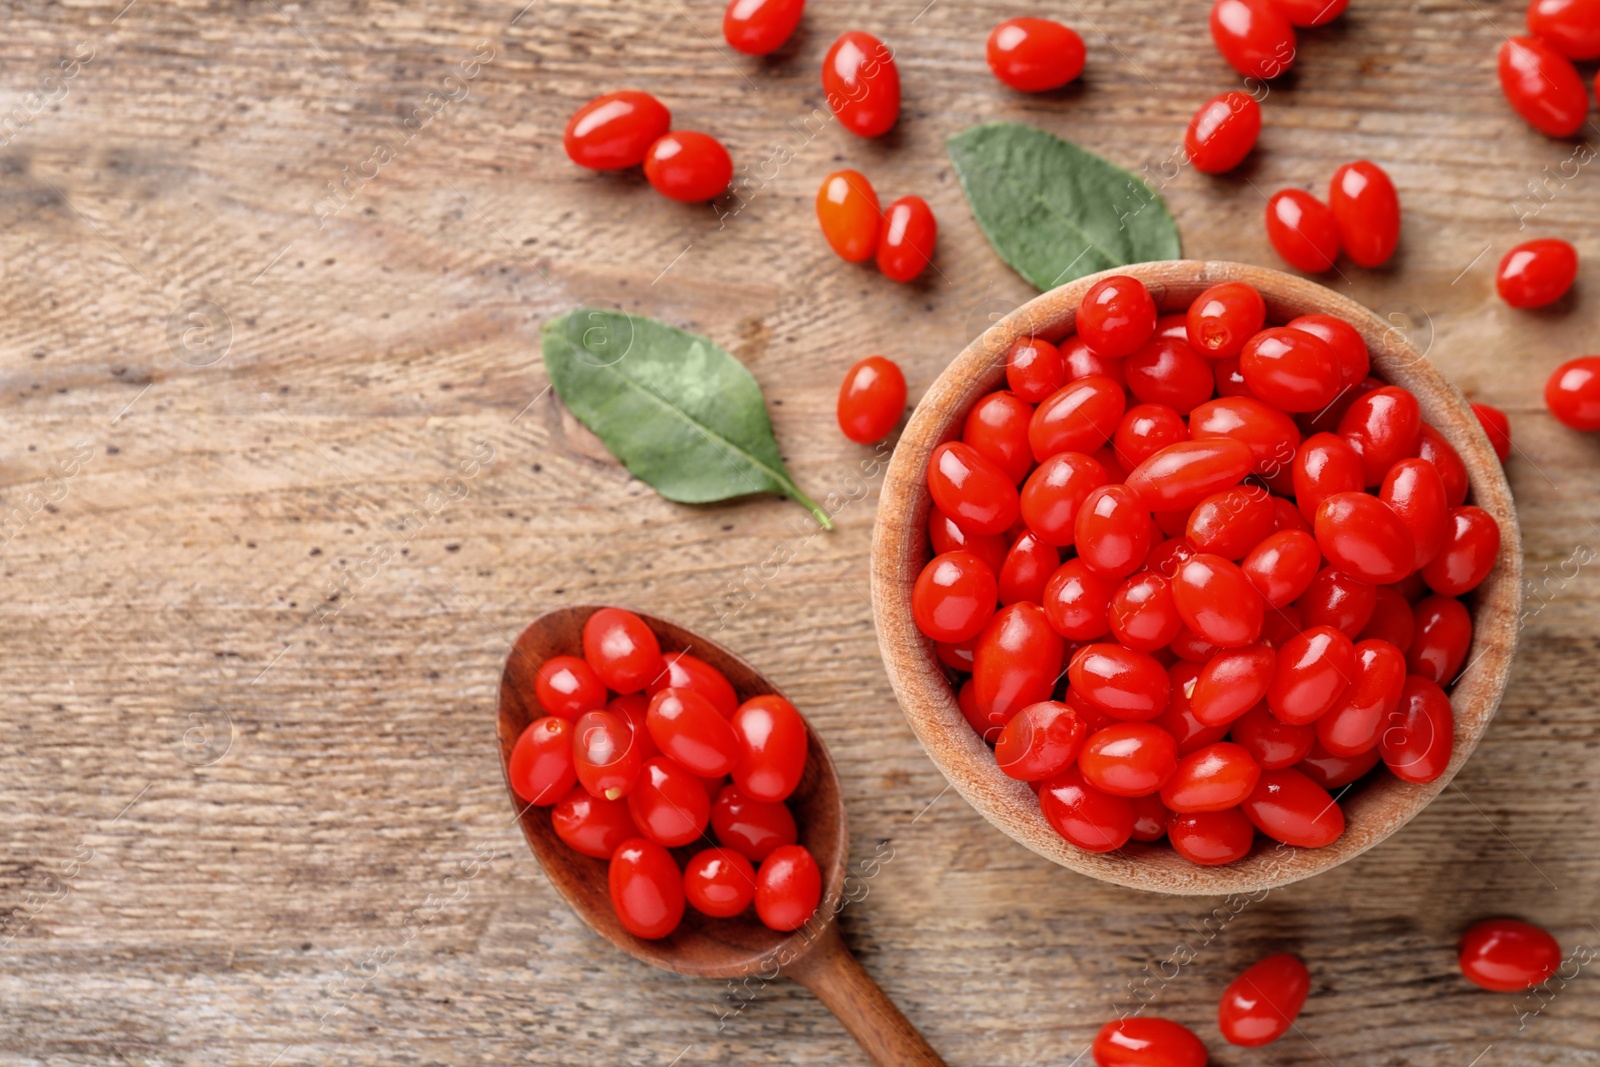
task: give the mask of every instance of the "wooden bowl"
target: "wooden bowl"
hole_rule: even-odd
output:
[[[919,403],[900,440],[886,475],[872,545],[872,588],[875,619],[886,668],[906,717],[931,758],[969,803],[1012,838],[1061,865],[1105,881],[1149,891],[1185,895],[1248,893],[1283,885],[1325,871],[1369,849],[1399,829],[1445,787],[1471,753],[1498,706],[1507,678],[1518,632],[1521,595],[1521,548],[1511,492],[1492,448],[1464,398],[1403,336],[1366,308],[1313,282],[1276,271],[1228,262],[1172,261],[1142,264],[1085,277],[1033,299],[983,333],[939,376]],[[1379,769],[1341,798],[1348,825],[1341,839],[1322,849],[1294,849],[1259,835],[1250,855],[1221,867],[1194,866],[1164,844],[1131,843],[1107,855],[1085,852],[1064,841],[1045,820],[1031,788],[999,771],[991,750],[965,721],[931,642],[916,629],[911,613],[912,586],[930,555],[926,528],[931,504],[925,481],[928,459],[937,445],[959,437],[967,411],[982,396],[1004,386],[1006,354],[1015,340],[1034,335],[1054,342],[1072,333],[1081,296],[1101,278],[1117,274],[1131,275],[1146,284],[1163,314],[1183,310],[1203,289],[1226,280],[1250,283],[1265,297],[1269,324],[1311,313],[1332,314],[1355,326],[1369,346],[1374,376],[1412,391],[1425,418],[1458,449],[1470,476],[1470,499],[1498,520],[1502,537],[1497,566],[1471,598],[1475,632],[1467,663],[1451,694],[1456,718],[1453,756],[1443,776],[1428,784],[1406,783]]]

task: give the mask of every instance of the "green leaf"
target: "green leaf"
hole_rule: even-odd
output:
[[[1181,249],[1177,226],[1159,194],[1139,177],[1084,149],[1044,131],[1020,124],[997,123],[975,126],[950,138],[946,145],[975,218],[1000,256],[1029,282],[1043,291],[1095,272],[1139,262],[1179,258]]]
[[[556,393],[578,419],[595,432],[627,469],[669,500],[685,503],[707,503],[759,492],[781,492],[807,507],[825,529],[833,528],[829,516],[797,487],[781,460],[760,388],[748,370],[711,340],[645,317],[602,309],[581,308],[546,323],[543,332],[543,359]]]

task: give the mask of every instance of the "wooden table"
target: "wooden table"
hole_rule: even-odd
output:
[[[814,3],[795,42],[765,62],[726,54],[714,0],[396,4],[28,3],[11,5],[3,49],[0,253],[4,266],[1,624],[6,712],[0,722],[1,1061],[7,1064],[857,1063],[859,1051],[798,985],[775,982],[734,1018],[723,987],[648,970],[601,943],[553,895],[513,827],[492,744],[495,688],[510,638],[540,609],[562,602],[632,602],[720,636],[792,693],[828,741],[843,778],[857,860],[892,855],[841,922],[863,961],[953,1065],[1071,1063],[1102,1022],[1139,1000],[1201,1032],[1220,1063],[1600,1064],[1600,981],[1591,962],[1547,1002],[1478,992],[1456,973],[1453,942],[1469,920],[1509,912],[1546,924],[1582,960],[1600,948],[1600,831],[1595,816],[1600,448],[1548,418],[1539,391],[1552,366],[1594,349],[1594,272],[1553,312],[1515,313],[1493,296],[1493,265],[1515,241],[1548,233],[1600,255],[1593,150],[1533,134],[1499,97],[1493,52],[1522,22],[1513,0],[1355,5],[1337,25],[1303,35],[1298,70],[1271,89],[1260,149],[1234,177],[1163,172],[1196,105],[1238,82],[1211,47],[1201,1],[1072,0],[1035,9],[1077,26],[1091,55],[1079,87],[1030,99],[1002,90],[981,59],[988,28],[1023,9],[995,2]],[[1510,463],[1536,593],[1506,704],[1471,765],[1423,817],[1363,859],[1218,918],[1215,901],[1146,897],[1074,877],[1010,842],[950,794],[897,713],[874,643],[865,578],[880,467],[833,426],[834,389],[846,366],[875,351],[901,362],[916,397],[969,338],[1032,292],[986,246],[941,148],[949,133],[992,118],[1033,122],[1155,177],[1181,225],[1188,255],[1276,264],[1260,223],[1264,194],[1291,184],[1322,190],[1338,163],[1367,156],[1390,170],[1406,205],[1404,245],[1391,268],[1328,279],[1413,334],[1468,395],[1509,410],[1519,450]],[[786,500],[678,507],[631,479],[549,393],[537,342],[543,321],[583,302],[620,305],[710,334],[744,362],[764,386],[783,451],[799,482],[836,512],[838,530],[822,535]],[[753,177],[733,216],[663,201],[637,176],[582,173],[563,158],[558,133],[579,102],[623,85],[658,92],[683,126],[716,132]],[[935,271],[903,287],[835,259],[818,236],[810,202],[824,173],[860,167],[886,196],[924,195],[942,223]],[[877,32],[897,49],[906,95],[898,128],[868,144],[825,122],[816,70],[831,38],[852,27]],[[1302,953],[1315,978],[1299,1033],[1259,1053],[1228,1049],[1214,1033],[1215,998],[1238,968],[1279,948]]]

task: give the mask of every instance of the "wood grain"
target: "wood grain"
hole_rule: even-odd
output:
[[[1493,264],[1516,241],[1550,234],[1600,258],[1595,166],[1512,117],[1494,82],[1494,50],[1523,18],[1514,0],[1356,1],[1339,24],[1303,35],[1298,70],[1271,91],[1257,157],[1226,179],[1162,169],[1199,103],[1238,84],[1208,42],[1204,1],[1080,0],[1035,9],[1079,26],[1090,52],[1081,87],[1032,99],[1005,92],[984,67],[980,42],[997,21],[1023,12],[994,0],[811,4],[797,40],[765,61],[720,52],[716,0],[274,4],[30,1],[9,5],[0,86],[26,119],[0,128],[0,249],[6,280],[0,329],[3,713],[0,717],[1,1062],[8,1064],[860,1064],[850,1035],[795,982],[742,991],[645,967],[594,935],[546,882],[507,810],[490,719],[511,640],[556,604],[626,602],[682,621],[755,663],[803,709],[833,753],[852,830],[852,868],[875,865],[839,925],[861,961],[950,1064],[1069,1064],[1103,1022],[1137,1005],[1195,1027],[1219,1064],[1599,1064],[1600,988],[1592,963],[1541,1002],[1481,993],[1456,975],[1453,942],[1470,919],[1507,912],[1549,925],[1570,953],[1600,943],[1600,834],[1595,809],[1600,445],[1550,420],[1539,393],[1551,368],[1594,347],[1596,279],[1586,266],[1573,298],[1546,313],[1516,313],[1493,296]],[[1507,697],[1473,758],[1429,809],[1380,847],[1334,871],[1251,902],[1158,899],[1072,875],[1007,839],[951,792],[903,722],[879,659],[867,593],[868,546],[887,455],[847,443],[832,421],[836,386],[848,365],[875,351],[900,361],[916,399],[975,335],[1034,294],[992,254],[964,206],[942,142],[974,121],[1027,120],[1157,178],[1194,257],[1277,266],[1260,226],[1264,195],[1290,184],[1321,191],[1339,163],[1370,157],[1392,173],[1407,211],[1401,251],[1391,268],[1331,275],[1332,284],[1407,334],[1466,395],[1510,411],[1518,450],[1509,463],[1532,590]],[[542,322],[583,302],[619,304],[708,334],[744,361],[764,388],[787,464],[839,524],[826,536],[787,500],[678,507],[631,480],[550,396],[536,347]],[[625,84],[661,94],[683,127],[714,131],[752,175],[736,215],[666,203],[637,176],[580,173],[561,156],[560,127],[579,102]],[[935,272],[907,287],[838,261],[818,238],[810,204],[822,176],[843,165],[863,170],[884,196],[924,195],[942,224]],[[862,143],[825,120],[817,71],[830,40],[847,28],[875,31],[897,49],[906,95],[901,125],[882,142]],[[1280,948],[1304,954],[1315,982],[1297,1033],[1262,1051],[1227,1049],[1214,1032],[1215,997],[1240,968]],[[436,89],[457,96],[413,135],[404,124]],[[335,214],[327,196],[349,167],[350,195]],[[381,141],[394,157],[358,182]]]

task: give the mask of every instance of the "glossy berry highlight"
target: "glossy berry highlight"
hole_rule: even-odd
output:
[[[877,443],[892,433],[905,409],[907,390],[905,378],[897,364],[883,356],[870,356],[852,366],[841,384],[836,406],[836,416],[841,432],[852,441],[863,445]]]
[[[989,66],[999,80],[1018,92],[1037,93],[1058,88],[1076,79],[1083,69],[1085,61],[1085,48],[1081,37],[1069,27],[1051,20],[1031,17],[1020,17],[1006,20],[995,27],[986,43],[986,58]]]
[[[670,111],[650,94],[626,89],[596,97],[578,109],[570,118],[563,133],[563,146],[569,158],[577,165],[594,170],[614,170],[637,166],[645,162],[648,150],[672,127]]]

